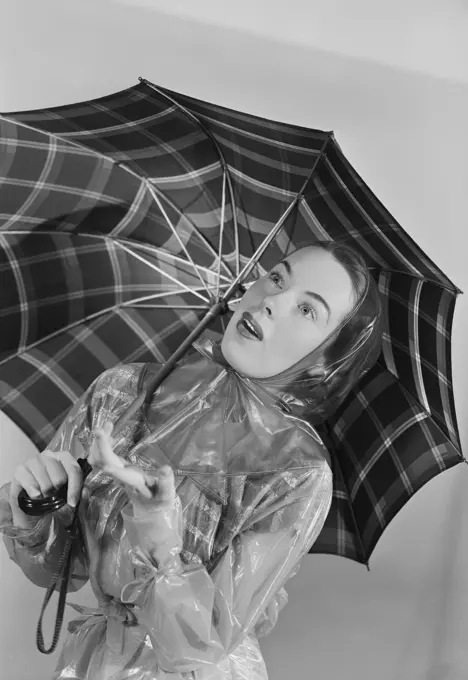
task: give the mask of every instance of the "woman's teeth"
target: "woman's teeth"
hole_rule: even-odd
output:
[[[259,336],[254,327],[248,320],[244,319],[243,320],[244,326],[256,337],[260,340]]]
[[[247,339],[251,339],[260,340],[260,338],[254,327],[246,319],[241,319],[237,324],[237,329],[240,334]]]

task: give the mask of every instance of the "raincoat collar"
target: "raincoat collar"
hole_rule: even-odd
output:
[[[269,388],[264,388],[260,381],[250,379],[240,374],[229,365],[222,354],[218,335],[206,331],[193,346],[196,351],[191,353],[181,362],[180,369],[171,373],[158,389],[157,395],[148,406],[146,420],[150,434],[137,445],[139,460],[149,465],[170,463],[177,474],[189,475],[199,487],[222,502],[227,502],[229,487],[228,475],[239,475],[281,473],[290,468],[306,468],[330,462],[322,441],[314,427],[306,420],[288,412],[279,405],[279,396]]]

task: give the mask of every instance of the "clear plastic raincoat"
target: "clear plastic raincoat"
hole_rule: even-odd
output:
[[[99,606],[92,610],[69,602],[81,615],[71,623],[53,679],[66,680],[265,680],[267,674],[257,639],[271,631],[287,598],[284,586],[320,533],[331,505],[332,477],[329,455],[313,427],[280,405],[272,390],[235,372],[223,359],[219,345],[206,333],[151,397],[151,402],[131,419],[120,433],[114,449],[119,456],[151,473],[168,463],[176,474],[176,502],[136,515],[125,489],[100,470],[93,470],[85,481],[79,511],[81,535],[74,550],[70,591],[79,590],[89,578]],[[75,436],[89,452],[95,427],[117,420],[159,366],[135,363],[116,367],[101,374],[71,410],[48,449],[73,451]],[[33,583],[47,588],[66,540],[64,530],[72,515],[69,506],[40,519],[31,531],[13,526],[6,484],[0,494],[0,526],[9,554]]]

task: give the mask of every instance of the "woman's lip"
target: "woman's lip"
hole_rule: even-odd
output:
[[[259,324],[249,312],[244,312],[241,318],[247,320],[253,327],[257,333],[259,337],[260,340],[263,340],[263,331],[260,325]]]

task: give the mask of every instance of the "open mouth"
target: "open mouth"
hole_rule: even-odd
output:
[[[242,316],[237,325],[238,331],[245,337],[262,341],[263,337],[263,333],[261,328],[257,322],[254,319],[250,313],[245,312]]]

